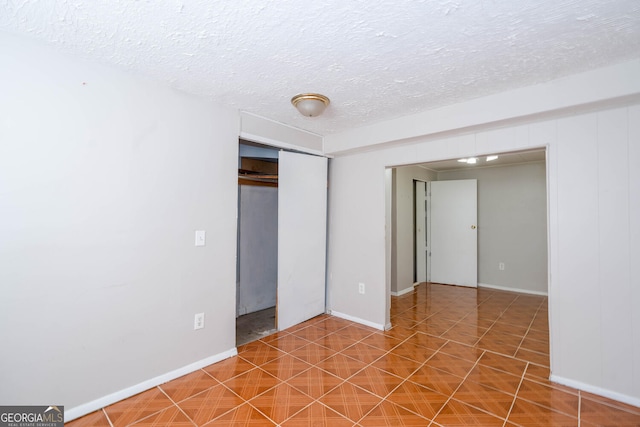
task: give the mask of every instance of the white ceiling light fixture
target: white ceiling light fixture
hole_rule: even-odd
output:
[[[291,99],[291,103],[295,106],[302,115],[309,117],[315,117],[321,115],[329,104],[330,102],[329,98],[323,95],[315,93],[306,93],[302,94],[298,94]]]
[[[491,155],[486,157],[486,161],[488,162],[498,159],[499,156],[497,155]]]

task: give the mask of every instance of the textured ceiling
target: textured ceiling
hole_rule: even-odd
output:
[[[106,63],[164,82],[181,90],[211,98],[219,103],[323,135],[536,83],[640,57],[640,0],[429,0],[307,1],[243,0],[223,1],[201,0],[0,0],[0,29],[40,39],[64,51]],[[331,98],[331,105],[321,118],[302,118],[288,101],[298,92],[320,92]]]

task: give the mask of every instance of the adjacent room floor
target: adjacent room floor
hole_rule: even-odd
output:
[[[640,408],[628,405],[549,382],[547,299],[543,297],[483,289],[474,289],[424,283],[411,293],[392,299],[392,330],[383,332],[332,316],[322,315],[289,329],[239,347],[240,354],[105,408],[68,424],[72,426],[240,426],[429,426],[475,425],[488,426],[640,426]]]
[[[240,316],[236,319],[236,345],[239,346],[259,339],[276,332],[275,325],[275,317],[276,307],[272,307],[266,309],[247,314]]]

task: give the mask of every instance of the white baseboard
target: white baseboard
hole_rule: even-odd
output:
[[[520,293],[531,294],[535,295],[548,296],[548,292],[537,291],[524,289],[507,287],[482,283],[478,283],[478,287],[488,288],[493,289]]]
[[[175,370],[147,380],[122,390],[118,391],[84,404],[68,409],[65,408],[65,422],[70,421],[137,394],[172,380],[193,372],[212,364],[236,355],[238,349],[234,348],[229,350],[190,364]]]
[[[640,407],[640,398],[630,396],[620,393],[598,387],[552,374],[550,377],[550,381],[554,382],[574,388],[591,393],[615,400],[624,403],[638,407]]]
[[[401,296],[408,293],[413,292],[415,287],[417,283],[414,283],[413,285],[400,291],[396,292],[391,291],[390,293],[391,295],[396,297]]]
[[[377,329],[381,330],[385,330],[385,325],[372,322],[352,316],[342,313],[334,311],[330,311],[329,315],[330,314],[343,319],[348,320],[368,326]]]

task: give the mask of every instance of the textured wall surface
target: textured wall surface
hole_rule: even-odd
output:
[[[129,70],[195,94],[208,96],[219,103],[324,135],[552,79],[640,57],[640,3],[636,0],[544,0],[521,2],[507,0],[462,2],[453,0],[409,1],[336,1],[315,2],[174,0],[161,2],[121,0],[5,0],[0,3],[0,29],[43,40],[63,50]],[[298,114],[288,101],[298,92],[321,92],[333,99],[330,107],[321,118],[307,119]]]

